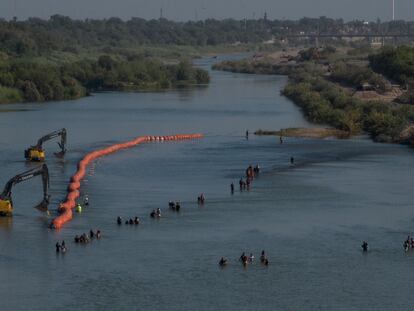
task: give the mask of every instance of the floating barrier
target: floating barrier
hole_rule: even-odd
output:
[[[72,219],[73,215],[73,210],[76,206],[76,200],[79,198],[80,194],[79,190],[81,185],[80,183],[86,174],[86,167],[97,158],[116,152],[120,150],[130,148],[145,142],[162,141],[170,141],[183,140],[198,139],[204,136],[201,134],[189,134],[187,135],[161,136],[147,136],[139,137],[131,141],[126,142],[113,145],[106,148],[91,152],[84,156],[78,163],[78,168],[76,173],[71,178],[67,191],[68,191],[65,202],[61,203],[59,207],[59,211],[60,215],[53,220],[51,224],[51,228],[59,229],[66,223]]]

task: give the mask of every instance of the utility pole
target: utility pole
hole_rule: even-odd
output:
[[[392,6],[393,4],[392,13],[392,19],[394,22],[395,18],[395,0],[393,0]]]
[[[16,4],[17,0],[12,0],[13,2],[13,21],[16,22],[17,20],[17,15]]]
[[[315,37],[315,43],[316,49],[319,49],[320,44],[319,43],[320,27],[320,19],[318,19],[317,30],[317,35]]]

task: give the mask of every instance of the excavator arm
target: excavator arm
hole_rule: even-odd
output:
[[[62,128],[62,129],[55,131],[44,136],[40,138],[35,146],[31,146],[31,147],[25,150],[25,157],[27,160],[34,161],[44,161],[45,157],[45,153],[43,149],[43,143],[56,137],[61,136],[61,140],[58,144],[61,150],[59,153],[55,153],[55,155],[59,157],[63,157],[66,151],[66,145],[67,133],[65,128]]]
[[[32,169],[17,175],[9,180],[6,184],[4,189],[0,196],[0,216],[11,216],[13,211],[12,190],[13,186],[17,184],[35,177],[41,174],[43,186],[43,200],[37,205],[34,207],[42,211],[46,211],[49,203],[50,195],[48,195],[48,190],[50,186],[49,181],[49,175],[47,166],[44,164],[37,168]]]

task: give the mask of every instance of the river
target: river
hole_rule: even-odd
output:
[[[414,253],[403,253],[402,242],[413,229],[412,187],[414,176],[412,149],[398,145],[376,144],[365,138],[346,140],[314,140],[293,138],[280,145],[276,137],[243,137],[246,130],[309,126],[298,109],[279,93],[287,81],[284,77],[211,72],[211,86],[155,93],[101,93],[75,101],[8,105],[0,105],[0,161],[2,186],[11,177],[33,166],[24,161],[23,151],[43,134],[64,127],[68,130],[68,152],[63,162],[51,155],[58,147],[55,142],[46,142],[47,160],[51,177],[52,214],[64,196],[68,181],[75,170],[77,161],[88,151],[139,136],[200,132],[206,135],[203,140],[144,144],[98,160],[89,170],[81,191],[88,194],[91,204],[59,232],[46,228],[51,219],[31,207],[41,199],[41,181],[36,178],[13,187],[15,217],[0,219],[0,288],[3,295],[2,310],[335,310],[396,310],[411,307],[414,277],[411,273]],[[248,165],[259,163],[263,170],[248,192],[239,193],[237,183]],[[270,265],[265,267],[256,262],[244,269],[238,261],[240,254],[253,252],[257,260],[263,248],[268,253]],[[75,245],[72,237],[92,229],[101,229],[103,237],[86,245]],[[127,218],[139,216],[142,222],[139,226],[116,226],[117,215]],[[168,212],[168,200],[181,200],[182,208],[179,214]],[[64,239],[69,248],[66,254],[55,254],[54,243]],[[161,207],[164,215],[158,222],[149,218],[150,210]],[[363,239],[369,241],[370,253],[362,254],[360,246]],[[230,261],[227,267],[220,269],[217,264],[222,255]],[[201,192],[206,195],[206,204],[198,207],[196,199]],[[213,59],[197,60],[200,67],[210,68]],[[296,167],[289,169],[289,158],[295,156]],[[230,195],[230,182],[236,183],[236,193]]]

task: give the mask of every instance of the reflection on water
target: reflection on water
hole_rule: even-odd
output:
[[[176,91],[178,95],[178,99],[183,102],[190,102],[193,98],[194,96],[208,92],[208,85],[200,85],[198,86],[197,85],[193,86],[180,88]]]
[[[12,227],[13,221],[12,217],[0,217],[0,230],[4,230],[9,231]]]
[[[412,150],[401,146],[376,144],[364,139],[342,140],[318,140],[288,139],[282,146],[275,137],[251,137],[247,142],[243,136],[246,130],[308,126],[298,109],[279,94],[287,78],[213,72],[210,87],[186,89],[156,93],[107,93],[68,102],[30,104],[12,106],[18,108],[28,107],[29,111],[12,111],[0,115],[0,164],[2,168],[1,183],[24,169],[23,150],[44,133],[64,127],[68,130],[68,151],[63,162],[52,155],[57,146],[46,144],[47,162],[50,174],[53,213],[65,194],[69,179],[75,170],[77,161],[88,151],[142,135],[200,132],[207,134],[203,140],[145,144],[101,159],[88,169],[88,176],[82,187],[83,194],[88,194],[90,205],[60,232],[46,229],[50,218],[31,208],[42,194],[41,181],[34,179],[20,184],[12,190],[16,216],[0,222],[0,273],[3,281],[0,288],[8,297],[3,303],[6,310],[50,309],[127,310],[135,307],[144,310],[386,310],[407,308],[411,303],[412,285],[411,254],[403,254],[401,243],[413,227],[412,190],[414,171]],[[257,163],[262,167],[262,172],[249,191],[230,193],[230,182],[237,182],[248,165]],[[267,269],[256,263],[244,269],[237,260],[242,252],[253,252],[257,259],[263,248],[268,254],[271,264]],[[102,230],[102,240],[79,246],[72,242],[74,236],[90,230]],[[140,226],[116,226],[117,215],[127,219],[137,216],[141,218]],[[54,243],[64,240],[68,243],[68,253],[55,256]],[[179,214],[167,211],[169,200],[180,201],[182,207]],[[150,220],[149,213],[156,208],[163,209],[163,217],[158,221]],[[359,245],[367,239],[371,252],[363,257]],[[226,269],[218,269],[217,262],[222,255],[230,261]],[[201,192],[207,197],[204,207],[197,206],[196,198]],[[196,64],[206,67],[211,64],[211,59],[201,59]],[[289,168],[290,156],[295,158],[296,167]],[[7,110],[12,104],[0,107]]]
[[[18,108],[12,109],[14,108],[1,109],[2,107],[0,106],[0,113],[13,112],[19,112],[30,111],[30,109]]]

